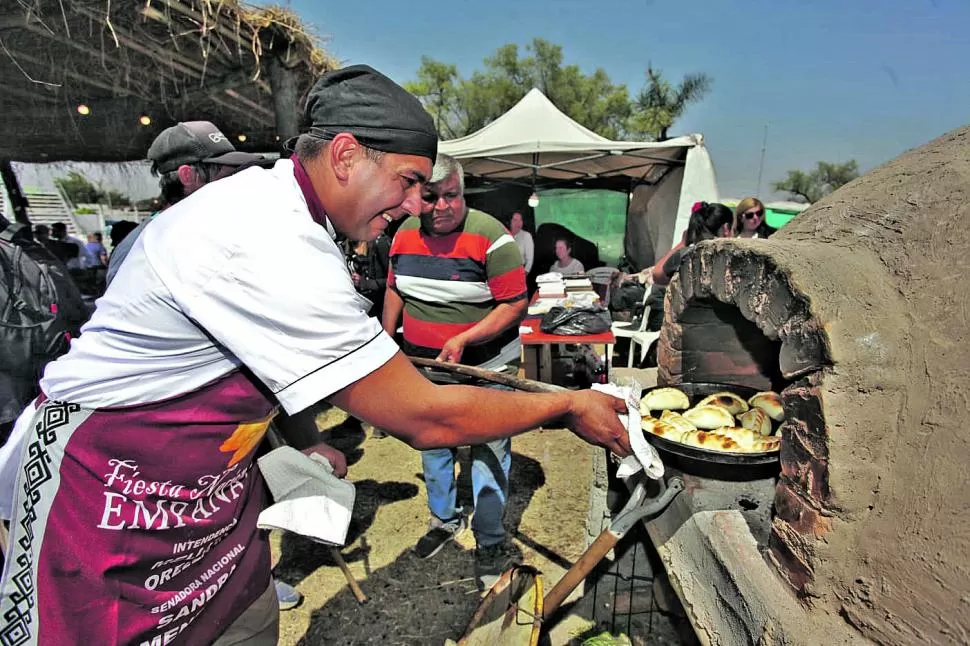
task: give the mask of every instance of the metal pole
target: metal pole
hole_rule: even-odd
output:
[[[764,126],[763,146],[762,145],[757,184],[756,197],[760,198],[763,172],[765,159],[768,134],[768,122]]]

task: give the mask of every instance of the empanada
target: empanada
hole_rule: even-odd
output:
[[[641,426],[642,430],[671,440],[678,441],[683,432],[677,429],[667,422],[649,417],[643,417],[641,420]]]
[[[663,412],[660,418],[660,420],[683,432],[696,431],[697,427],[679,413],[667,410]]]
[[[772,420],[779,421],[783,420],[784,416],[784,411],[780,397],[777,393],[769,391],[757,393],[747,401],[753,407],[763,410]]]
[[[686,419],[699,429],[704,430],[712,430],[726,426],[733,426],[734,422],[734,417],[728,410],[722,407],[714,405],[705,405],[695,407],[686,411],[683,415]]]
[[[711,405],[715,405],[720,406],[728,410],[732,416],[739,415],[749,409],[749,405],[740,397],[733,393],[724,391],[712,394],[699,401],[698,406]]]
[[[734,440],[728,436],[711,432],[701,431],[697,431],[683,434],[680,442],[686,445],[717,451],[726,452],[742,452],[742,447]]]
[[[668,387],[651,390],[641,399],[640,409],[642,414],[649,415],[651,410],[683,410],[689,408],[690,404],[687,395],[683,392],[675,388]]]
[[[749,450],[755,443],[764,439],[760,432],[755,430],[739,427],[731,426],[727,426],[716,429],[710,432],[729,437],[739,444],[745,450]]]
[[[758,408],[753,408],[737,417],[742,428],[754,430],[764,436],[769,436],[772,432],[771,420],[763,410]]]

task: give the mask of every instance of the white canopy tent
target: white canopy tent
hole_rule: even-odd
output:
[[[661,142],[612,141],[591,131],[559,111],[540,90],[533,88],[510,110],[475,133],[439,144],[439,150],[462,161],[466,175],[485,183],[511,182],[531,186],[572,186],[586,188],[602,187],[625,190],[632,193],[627,222],[627,253],[639,264],[646,266],[667,250],[686,228],[692,204],[697,201],[718,201],[717,188],[712,161],[699,134],[684,136]]]

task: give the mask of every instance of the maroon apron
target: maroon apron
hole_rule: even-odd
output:
[[[3,634],[19,636],[9,643],[162,644],[209,644],[270,585],[270,553],[266,536],[255,525],[269,497],[253,457],[275,411],[274,403],[242,371],[236,371],[205,387],[167,401],[134,407],[92,410],[54,400],[41,402],[28,435],[11,530],[10,571],[0,604]]]

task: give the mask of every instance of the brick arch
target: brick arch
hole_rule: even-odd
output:
[[[786,412],[782,428],[781,471],[776,489],[769,549],[773,563],[800,596],[809,594],[818,562],[816,544],[830,529],[835,506],[829,486],[829,431],[823,412],[821,389],[823,379],[833,364],[831,342],[825,329],[813,313],[810,298],[795,287],[790,276],[768,253],[771,241],[764,241],[765,250],[735,246],[727,242],[700,245],[685,256],[679,274],[668,287],[665,314],[658,350],[660,384],[674,384],[686,381],[714,381],[764,388],[770,382],[780,391]],[[706,325],[737,328],[720,333],[712,328],[692,335],[692,310],[700,300],[713,305],[718,314]],[[765,362],[756,355],[766,349],[777,353],[777,367],[783,382],[757,373]],[[756,328],[769,344],[740,342]],[[700,344],[700,350],[690,347],[699,339],[711,339],[722,347]],[[725,376],[725,366],[736,374]],[[725,310],[736,311],[734,320]]]

